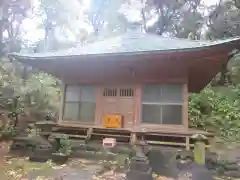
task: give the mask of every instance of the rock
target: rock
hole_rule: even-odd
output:
[[[148,157],[150,164],[150,165],[152,168],[153,172],[160,175],[167,176],[175,178],[177,177],[178,171],[176,164],[176,161],[172,162],[170,162],[171,157],[170,157],[165,153],[169,153],[167,152],[165,152],[158,149],[158,150],[153,149],[148,152]]]
[[[177,180],[192,180],[192,174],[189,172],[185,170],[183,171],[181,171],[178,175]]]
[[[233,164],[237,164],[237,159],[233,159],[235,160],[228,160],[227,159],[226,164],[230,164],[228,165]]]
[[[194,159],[194,155],[192,151],[186,150],[182,150],[178,152],[176,156],[176,159],[182,159],[183,160],[188,159],[192,159],[193,160]]]
[[[233,163],[229,164],[225,164],[224,166],[225,170],[229,171],[230,169],[230,171],[233,170],[238,170],[240,167],[239,165],[235,163],[236,164],[231,164]]]
[[[205,158],[206,158],[206,162],[210,162],[214,164],[215,163],[217,163],[218,159],[218,155],[216,153],[208,152],[207,151]]]
[[[44,162],[48,161],[49,158],[44,156],[45,157],[39,156],[30,156],[29,159],[30,161],[37,162]]]
[[[136,160],[133,158],[132,157],[130,164],[130,169],[133,170],[137,170],[142,171],[144,172],[148,170],[150,166],[149,164],[149,160],[147,159],[143,161],[137,160]]]
[[[207,168],[212,170],[217,168],[218,166],[218,157],[216,153],[208,153],[210,152],[206,153],[205,162],[205,164]]]
[[[190,172],[192,175],[192,180],[214,180],[212,173],[204,166],[196,164],[197,163],[193,163],[192,166],[191,172]]]
[[[152,166],[154,173],[155,171],[155,167],[162,166],[167,164],[167,161],[166,161],[163,153],[159,150],[152,150],[150,151],[149,151],[147,156],[150,162],[150,165]]]
[[[238,156],[237,158],[236,156],[236,160],[239,164],[240,162],[240,156]]]
[[[146,172],[136,171],[132,170],[128,171],[126,175],[127,179],[128,180],[153,180],[152,174],[152,170],[150,169]]]
[[[223,175],[225,171],[224,167],[220,166],[217,166],[215,169],[216,173],[219,175]]]
[[[185,170],[190,168],[192,163],[193,163],[193,161],[189,159],[185,160],[180,160],[182,159],[178,160],[177,164],[177,168],[181,171],[181,170]]]
[[[240,170],[235,170],[237,171],[225,171],[224,174],[225,176],[235,178],[240,178]]]
[[[178,152],[176,156],[177,162],[177,168],[181,171],[185,171],[183,170],[189,169],[194,161],[194,155],[192,151],[186,150],[182,150]]]

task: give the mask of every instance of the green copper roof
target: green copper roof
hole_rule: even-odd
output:
[[[152,34],[142,33],[127,33],[120,36],[107,39],[102,41],[98,41],[88,45],[84,46],[79,46],[62,51],[42,53],[22,54],[23,53],[11,54],[16,57],[28,58],[61,57],[70,56],[93,55],[111,54],[128,53],[136,53],[156,51],[190,51],[195,50],[199,48],[207,48],[214,45],[223,44],[235,41],[240,40],[240,37],[233,38],[224,40],[212,41],[202,41],[183,39],[164,37]]]

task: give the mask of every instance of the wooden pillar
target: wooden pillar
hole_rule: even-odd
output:
[[[66,86],[64,83],[61,87],[61,95],[60,99],[61,97],[60,104],[59,115],[58,119],[58,123],[62,123],[63,119],[64,108],[64,104],[66,91]]]
[[[132,134],[131,132],[130,143],[130,144],[134,146],[135,145],[136,145],[137,140],[137,136],[135,132],[133,132]]]
[[[138,128],[140,124],[140,121],[141,117],[140,115],[141,111],[140,113],[141,109],[141,85],[136,85],[135,98],[135,107],[134,122],[134,127]]]
[[[184,85],[184,92],[183,90],[184,94],[184,98],[183,113],[183,124],[185,129],[188,129],[188,85],[186,82]]]
[[[190,137],[186,137],[186,149],[189,150],[190,150]]]
[[[95,116],[94,125],[100,125],[101,127],[101,122],[102,124],[103,125],[103,123],[101,121],[102,115],[103,115],[102,112],[102,93],[103,93],[102,91],[103,87],[99,86],[97,87],[96,88],[96,103]]]

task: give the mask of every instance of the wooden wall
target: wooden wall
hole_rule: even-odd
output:
[[[142,99],[141,101],[142,94],[141,96],[142,90],[142,85],[140,84],[136,84],[135,87],[135,95],[134,99],[135,103],[134,108],[134,116],[133,120],[134,128],[150,128],[154,129],[165,128],[175,128],[179,129],[179,128],[183,129],[188,129],[188,87],[187,83],[184,83],[184,95],[183,116],[183,122],[182,126],[178,125],[161,125],[145,124],[141,124],[141,105]],[[96,103],[95,118],[94,123],[93,125],[97,127],[103,127],[103,125],[102,118],[103,120],[102,114],[103,108],[102,103],[102,99],[103,87],[105,86],[98,85],[97,88]],[[59,123],[62,124],[68,125],[69,124],[82,125],[81,121],[73,122],[64,120],[62,117],[63,117],[64,104],[65,92],[65,86],[63,86],[62,89],[62,99],[59,112]]]

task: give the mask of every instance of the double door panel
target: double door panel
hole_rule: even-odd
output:
[[[122,86],[116,87],[118,86],[114,86],[112,87],[104,87],[102,90],[102,101],[101,106],[102,104],[101,110],[102,108],[101,116],[102,121],[101,121],[103,124],[103,119],[104,115],[111,114],[117,114],[122,116],[122,127],[127,128],[131,128],[134,124],[135,94],[135,87],[133,86]]]

